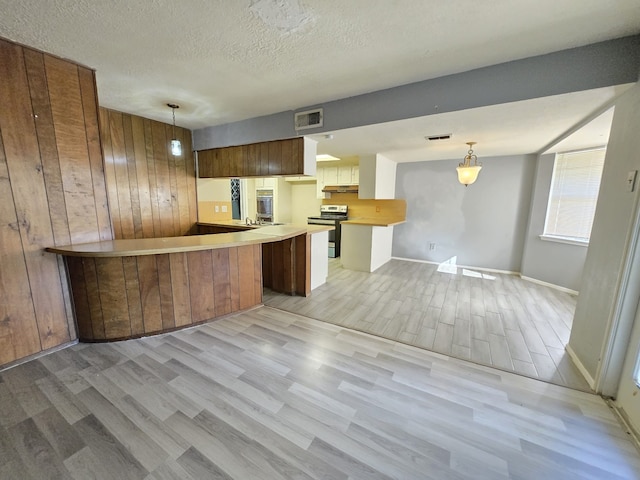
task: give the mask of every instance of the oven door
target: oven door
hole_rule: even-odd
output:
[[[332,219],[324,219],[316,217],[309,217],[307,221],[308,225],[327,225],[336,227],[336,229],[328,231],[328,235],[329,249],[328,254],[329,258],[335,258],[337,254],[336,249],[336,231],[338,226],[336,220]]]

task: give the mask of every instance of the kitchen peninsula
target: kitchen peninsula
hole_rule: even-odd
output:
[[[175,237],[115,240],[75,245],[50,247],[45,250],[63,256],[67,270],[77,326],[79,340],[93,342],[120,340],[165,332],[190,326],[238,311],[262,304],[263,271],[269,273],[271,281],[285,293],[308,295],[313,287],[311,279],[313,268],[323,271],[322,263],[327,261],[326,256],[319,258],[311,253],[312,237],[327,238],[328,227],[278,225],[261,227],[257,230]],[[275,272],[272,265],[263,265],[263,245],[269,245],[273,251],[289,253],[289,259],[279,258],[287,268]],[[206,231],[206,224],[197,225],[199,232]]]

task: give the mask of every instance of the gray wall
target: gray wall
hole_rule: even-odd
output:
[[[580,289],[569,345],[590,375],[596,377],[602,346],[608,334],[608,326],[619,292],[619,283],[623,273],[623,266],[628,254],[628,243],[634,222],[634,217],[638,207],[639,187],[632,193],[625,190],[627,171],[640,170],[640,134],[640,86],[636,85],[616,101],[614,116],[605,161],[596,211]]]
[[[540,240],[539,236],[543,233],[547,207],[549,197],[555,154],[541,155],[537,161],[536,174],[528,226],[525,241],[521,275],[573,290],[579,291],[584,264],[587,253],[587,246],[581,246]]]
[[[510,271],[520,271],[536,159],[535,155],[480,158],[483,168],[477,181],[466,188],[457,181],[456,168],[461,159],[439,161],[397,164],[396,198],[404,198],[407,202],[407,222],[394,227],[392,256],[440,262],[457,255],[457,264]],[[429,250],[429,243],[436,243],[436,250]]]
[[[640,59],[636,53],[640,48],[640,36],[633,36],[505,63],[325,103],[321,105],[324,109],[324,124],[323,128],[303,130],[299,133],[306,135],[360,126],[522,100],[635,82],[640,68]],[[293,127],[293,110],[230,124],[199,129],[192,132],[195,150],[292,137],[297,134]],[[315,106],[303,106],[298,111],[310,109]]]

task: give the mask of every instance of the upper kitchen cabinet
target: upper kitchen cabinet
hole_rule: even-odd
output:
[[[316,172],[316,141],[302,137],[289,139],[255,143],[246,145],[217,148],[198,151],[198,174],[200,178],[232,178],[301,175],[313,176]]]

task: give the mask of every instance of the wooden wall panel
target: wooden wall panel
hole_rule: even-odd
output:
[[[38,352],[41,348],[36,317],[32,301],[29,282],[25,260],[22,254],[22,247],[19,230],[2,142],[2,135],[0,135],[0,316],[0,364],[5,364],[19,358]],[[2,124],[2,118],[0,113],[0,129]]]
[[[240,291],[242,287],[240,283],[239,270],[239,266],[238,247],[229,248],[229,273],[230,295],[230,301],[231,311],[236,311],[240,310]]]
[[[213,265],[210,251],[203,252],[188,252],[187,255],[189,275],[189,282],[191,290],[191,297],[190,301],[192,316],[195,322],[204,321],[215,317],[215,301],[213,287]]]
[[[215,309],[216,316],[224,315],[231,312],[231,291],[229,257],[229,253],[228,249],[217,249],[212,251]]]
[[[263,281],[263,276],[261,272],[264,264],[268,263],[266,256],[263,262],[263,247],[272,244],[258,244],[251,246],[245,246],[237,247],[238,265],[238,275],[240,279],[239,288],[239,305],[240,309],[245,309],[257,304],[262,303]],[[271,250],[265,249],[270,258]]]
[[[96,258],[96,271],[100,289],[99,288],[100,303],[102,306],[105,334],[107,338],[121,338],[131,336],[131,325],[127,300],[126,284],[122,258]]]
[[[100,286],[98,282],[96,261],[94,259],[84,258],[82,264],[87,300],[89,303],[89,312],[91,324],[91,330],[93,333],[93,338],[100,339],[106,338],[105,325],[102,309],[100,306]],[[79,325],[81,321],[76,313]]]
[[[169,254],[165,254],[161,255],[156,255],[156,262],[158,267],[159,287],[162,318],[162,326],[163,330],[173,329],[175,326],[174,307],[173,303],[172,282]]]
[[[174,253],[169,255],[170,261],[171,278],[172,280],[171,285],[172,289],[175,324],[177,327],[191,324],[191,313],[190,294],[189,292],[190,286],[188,274],[187,253]]]
[[[160,331],[162,326],[162,315],[158,273],[156,257],[150,255],[137,258],[140,292],[142,307],[144,327],[144,332]]]
[[[126,296],[130,321],[131,327],[131,335],[142,335],[144,332],[144,323],[142,309],[140,282],[139,283],[137,260],[135,257],[123,257],[122,260],[125,278],[127,296]]]
[[[97,91],[94,72],[86,68],[79,68],[78,72],[81,92],[90,168],[93,187],[93,193],[99,240],[113,240],[113,234],[106,187],[103,156],[101,145]],[[76,237],[75,232],[71,232],[74,243],[79,241]]]
[[[115,238],[149,238],[167,236],[179,236],[191,233],[197,219],[195,167],[191,147],[191,134],[189,130],[176,127],[176,135],[183,143],[183,155],[176,157],[172,156],[169,149],[173,131],[173,125],[155,121],[132,115],[101,108],[100,113],[102,141],[105,153],[105,173]]]
[[[12,242],[0,247],[9,255],[20,255],[25,263],[28,275],[19,285],[11,286],[9,290],[18,286],[22,292],[30,292],[32,305],[23,312],[18,312],[14,318],[17,325],[24,319],[29,324],[35,314],[39,339],[22,338],[22,333],[33,334],[32,330],[25,332],[18,326],[19,334],[11,334],[17,346],[13,353],[22,356],[23,352],[33,353],[33,346],[38,345],[37,351],[50,348],[71,341],[63,288],[57,258],[42,252],[43,246],[55,245],[51,215],[64,206],[57,206],[49,203],[44,177],[45,173],[36,128],[39,112],[33,110],[29,83],[24,54],[25,48],[0,40],[0,129],[2,137],[4,163],[10,184],[10,198],[7,205],[13,207],[17,221],[12,224],[19,230],[20,246]],[[51,83],[56,79],[48,79],[48,87],[51,92]],[[11,360],[9,354],[4,360]]]
[[[25,50],[24,55],[28,76],[30,94],[33,111],[37,113],[38,117],[35,123],[43,169],[46,191],[49,203],[51,223],[56,244],[63,245],[72,243],[65,203],[65,197],[56,141],[53,116],[50,103],[44,61],[44,57],[42,53],[29,50]]]
[[[78,335],[85,338],[94,336],[92,326],[90,301],[88,301],[87,286],[82,258],[78,257],[70,257],[66,259],[69,279],[74,296],[75,315],[82,320],[78,322]]]
[[[100,240],[92,175],[82,97],[77,66],[67,61],[46,55],[44,61],[47,78],[57,146],[65,197],[65,203],[71,235],[74,243],[94,242]]]

